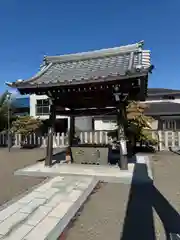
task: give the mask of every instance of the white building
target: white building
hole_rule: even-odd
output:
[[[30,116],[37,117],[38,117],[42,120],[48,120],[49,118],[49,104],[48,97],[45,95],[38,95],[32,94],[34,95],[30,95]],[[88,131],[92,130],[93,126],[92,127],[93,124],[92,117],[76,117],[75,121],[75,125],[77,129],[84,131]],[[63,116],[57,115],[56,118],[56,126],[60,132],[61,130],[61,129],[59,130],[61,124],[62,132],[63,130],[68,131],[70,124],[70,118],[67,116]]]
[[[154,110],[154,105],[157,109],[157,105],[157,104],[164,103],[164,107],[168,103],[174,103],[173,108],[178,104],[180,107],[180,91],[176,90],[166,89],[152,89],[154,88],[148,90],[148,97],[146,103],[150,103],[150,108],[148,111],[150,115],[156,118],[156,116],[163,116],[163,123],[166,128],[171,127],[172,128],[176,128],[177,124],[180,120],[179,116],[174,116],[178,114],[174,112],[170,113],[172,109],[166,109],[166,111],[160,114]],[[106,116],[86,117],[76,117],[75,121],[75,125],[77,129],[84,131],[99,130],[111,130],[115,128],[117,124],[116,120],[116,116],[112,116],[104,115]],[[48,97],[45,95],[37,96],[39,95],[30,95],[30,115],[35,117],[39,117],[40,119],[45,120],[49,119],[49,106]],[[70,125],[70,118],[67,116],[57,116],[57,123],[61,123],[67,132]],[[152,108],[154,112],[150,112]],[[158,105],[163,107],[163,104]],[[161,109],[158,107],[159,111]],[[177,110],[177,105],[176,108]],[[180,115],[180,111],[179,114]]]
[[[86,117],[76,117],[75,121],[75,125],[77,129],[86,131],[90,131],[94,128],[96,130],[111,130],[115,128],[116,126],[116,119],[114,115],[114,117],[102,116],[96,117],[94,118],[90,116]],[[34,117],[38,117],[42,120],[46,120],[49,119],[49,106],[48,97],[45,95],[38,95],[32,94],[34,95],[30,95],[30,115]],[[58,115],[56,116],[57,122],[59,122],[64,123],[66,130],[68,130],[70,125],[70,118],[67,116],[62,116]]]

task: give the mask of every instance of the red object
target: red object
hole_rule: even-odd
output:
[[[70,163],[71,161],[71,148],[69,147],[67,147],[66,152],[66,163]]]
[[[59,238],[57,239],[60,240],[65,240],[66,238],[65,232],[62,232]]]
[[[71,155],[71,149],[72,148],[68,147],[66,149],[66,155]]]

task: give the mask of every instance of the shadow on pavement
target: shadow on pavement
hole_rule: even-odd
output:
[[[155,231],[153,216],[153,208],[154,208],[162,222],[166,236],[166,239],[173,239],[171,240],[180,239],[177,234],[180,234],[180,216],[179,214],[162,194],[158,190],[153,184],[150,178],[149,180],[146,164],[136,164],[135,167],[133,178],[130,191],[129,196],[126,213],[121,240],[129,240],[133,239],[144,240],[156,240]],[[143,183],[137,183],[136,179],[139,174],[146,176],[147,182]]]
[[[53,158],[52,156],[53,161],[52,165],[55,165],[56,163],[60,163],[60,162],[65,160],[66,156],[66,153],[64,149],[63,150],[61,149],[62,150],[57,151],[59,152],[53,153]],[[37,160],[37,162],[41,162],[45,161],[45,158],[40,158],[42,159]]]
[[[65,160],[66,158],[66,151],[64,150],[62,151],[61,149],[61,151],[54,154],[53,155],[53,161],[55,161],[55,163],[60,163],[60,162]]]

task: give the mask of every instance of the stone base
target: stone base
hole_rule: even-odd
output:
[[[23,169],[20,169],[15,172],[15,175],[33,176],[40,177],[44,177],[67,176],[94,176],[100,181],[116,183],[125,183],[130,184],[133,180],[133,183],[137,182],[138,183],[144,183],[153,180],[152,170],[148,156],[136,156],[136,163],[128,163],[128,170],[120,170],[117,165],[112,166],[106,165],[101,165],[67,164],[62,164],[64,163],[55,164],[51,167],[44,166],[44,162],[40,162],[35,164],[36,165],[29,166]]]

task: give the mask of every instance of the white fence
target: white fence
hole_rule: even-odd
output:
[[[108,144],[108,142],[109,140],[107,135],[108,131],[96,131],[92,132],[78,132],[76,135],[80,138],[80,142],[83,144],[84,143],[89,143],[104,144]],[[27,137],[26,137],[25,141],[23,141],[26,146],[46,147],[47,145],[47,136],[41,136],[34,134],[32,134]],[[65,133],[59,134],[61,133],[55,133],[53,136],[53,147],[55,148],[59,148],[64,147],[68,145],[68,134],[63,134]],[[22,136],[19,134],[15,134],[12,138],[12,147],[19,148],[21,147],[22,143]],[[7,146],[8,142],[8,139],[6,134],[0,134],[0,146]]]
[[[41,136],[34,134],[29,135],[29,136],[24,139],[22,138],[21,134],[16,134],[11,138],[13,139],[12,143],[12,147],[19,148],[21,148],[23,141],[23,145],[26,146],[30,147],[30,146],[42,147],[42,148],[47,146],[47,136]],[[62,134],[58,133],[55,133],[53,136],[53,146],[54,148],[59,147],[64,147],[68,145],[68,136],[63,133]],[[6,135],[5,135],[0,138],[0,146],[4,146],[7,145],[8,140]]]
[[[159,143],[159,150],[169,150],[169,147],[179,147],[180,149],[180,132],[170,131],[152,131],[152,136],[156,139],[158,135]],[[80,139],[81,144],[85,143],[105,144],[109,144],[108,131],[94,131],[92,132],[77,132],[76,136],[77,135]],[[26,139],[26,144],[30,146],[46,147],[47,145],[47,136],[38,136],[35,134],[30,134]],[[55,148],[59,148],[64,147],[68,145],[68,135],[63,133],[62,134],[58,133],[55,133],[53,137],[53,147]],[[15,134],[14,138],[13,136],[12,146],[16,148],[20,148],[21,146],[22,140],[22,136],[19,134]],[[7,135],[5,134],[0,134],[0,146],[7,146]]]
[[[162,150],[169,150],[169,147],[175,147],[180,148],[180,132],[176,131],[153,131],[152,134],[153,138],[154,137],[158,136],[159,144],[159,148],[160,152]]]
[[[76,134],[80,139],[80,141],[83,145],[83,143],[102,144],[107,144],[109,143],[108,132],[110,131],[91,131],[85,132],[86,131],[82,132],[77,132]]]

